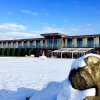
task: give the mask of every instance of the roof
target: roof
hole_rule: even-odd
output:
[[[60,33],[45,33],[47,34],[42,34],[39,36],[34,38],[30,38],[20,39],[6,40],[0,40],[0,42],[6,42],[19,41],[26,41],[39,40],[44,40],[46,37],[51,36],[58,36],[63,37],[68,39],[79,38],[90,37],[91,38],[98,37],[96,36],[100,37],[100,34],[96,34],[84,35],[70,36],[65,35]]]
[[[29,39],[20,39],[8,40],[0,40],[0,42],[11,42],[14,41],[12,42],[17,41],[27,41],[40,40],[44,40],[44,38],[31,38]]]
[[[65,37],[68,38],[77,38],[80,37],[78,38],[90,37],[96,37],[96,36],[100,37],[100,34],[91,34],[89,35],[81,35],[69,36]]]
[[[73,53],[84,53],[94,49],[95,48],[61,48],[61,49],[53,51],[53,52],[57,53],[58,52],[59,53],[60,52]]]
[[[48,36],[62,36],[66,37],[66,35],[59,33],[44,33],[46,34],[42,34],[40,35],[45,37]]]
[[[46,34],[42,34],[40,35],[44,37],[51,36],[63,36],[65,38],[70,38],[68,39],[73,38],[78,38],[91,37],[96,37],[96,36],[100,37],[100,34],[95,34],[83,35],[76,35],[74,36],[70,35],[66,35],[59,33],[44,33]]]

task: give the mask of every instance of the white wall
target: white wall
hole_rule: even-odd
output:
[[[1,44],[1,48],[4,48],[3,41]]]
[[[27,46],[30,47],[30,41],[27,41]]]
[[[8,48],[8,42],[5,43],[5,48]]]
[[[41,40],[40,43],[41,49],[43,46],[43,40]]]
[[[65,47],[67,47],[67,39],[65,39]]]
[[[18,42],[15,42],[14,44],[14,48],[18,48]]]
[[[73,38],[75,39],[72,39],[72,45],[73,47],[77,47],[77,38]]]
[[[83,38],[83,47],[87,47],[87,38]]]
[[[99,37],[95,37],[94,40],[94,46],[97,47],[99,46]]]

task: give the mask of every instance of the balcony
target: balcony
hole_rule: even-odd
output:
[[[45,44],[47,45],[43,45],[42,48],[49,49],[57,49],[61,48],[61,44],[53,44],[55,45],[51,44]]]
[[[19,44],[18,48],[24,48],[22,49],[27,48],[27,49],[30,48],[36,49],[34,48],[38,49],[42,48],[43,49],[57,49],[61,48],[61,44],[57,44],[51,45],[53,44],[48,44],[44,45],[46,44],[42,45],[38,44],[36,46],[32,45],[22,45],[24,46],[20,45]]]

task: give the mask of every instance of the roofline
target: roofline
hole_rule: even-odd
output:
[[[100,37],[100,34],[91,34],[89,35],[83,35],[71,36],[67,36],[64,38],[77,38],[80,37],[78,38],[90,37],[96,37],[96,36]]]
[[[0,40],[0,42],[14,42],[19,41],[17,42],[24,41],[29,41],[40,40],[44,40],[46,36],[60,36],[64,38],[70,39],[75,38],[82,38],[89,37],[93,37],[93,38],[98,36],[99,38],[100,36],[100,34],[96,34],[84,35],[70,36],[65,35],[60,33],[48,33],[44,34],[39,34],[44,37],[42,38],[43,37],[38,38],[34,38],[22,39],[17,39],[13,40],[15,39],[11,40]]]
[[[22,41],[29,41],[40,40],[44,40],[46,38],[30,38],[28,39],[17,39],[13,40],[15,39],[11,40],[0,40],[0,42],[14,42],[15,40],[15,42],[19,41],[17,42]]]
[[[47,33],[43,34],[39,34],[44,37],[51,36],[65,36],[63,37],[67,36],[61,33]]]

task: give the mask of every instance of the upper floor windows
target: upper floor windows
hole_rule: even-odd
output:
[[[82,47],[82,38],[78,38],[80,39],[77,39],[77,47]]]
[[[94,38],[88,38],[88,39],[87,43],[88,47],[94,47]]]
[[[68,39],[67,42],[67,47],[72,47],[72,39]]]

